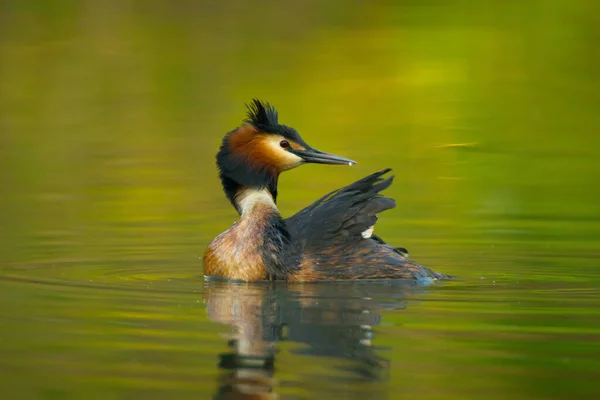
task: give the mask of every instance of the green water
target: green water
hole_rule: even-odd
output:
[[[249,392],[280,398],[433,399],[600,399],[600,163],[600,102],[599,3],[593,0],[501,2],[432,1],[364,2],[244,2],[74,1],[44,2],[31,0],[0,2],[0,395],[1,399],[250,398]],[[414,260],[461,279],[425,287],[398,282],[353,282],[301,285],[204,282],[200,259],[207,244],[237,218],[215,178],[214,155],[223,134],[238,125],[252,96],[267,100],[279,107],[281,121],[298,129],[308,144],[359,161],[355,167],[304,166],[281,176],[279,207],[288,216],[325,193],[387,166],[395,169],[396,181],[386,194],[396,199],[399,207],[382,215],[375,231],[392,244],[406,247]]]

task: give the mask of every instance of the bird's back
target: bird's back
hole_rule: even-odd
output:
[[[410,279],[449,278],[406,259],[403,249],[393,247],[372,233],[378,213],[395,207],[395,200],[384,197],[379,193],[391,185],[393,177],[383,178],[391,169],[385,169],[328,194],[286,220],[286,224],[292,238],[296,253],[300,258],[300,269],[288,279],[303,281],[312,280],[330,280],[396,278]]]

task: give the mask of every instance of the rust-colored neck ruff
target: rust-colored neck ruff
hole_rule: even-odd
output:
[[[241,213],[239,196],[250,188],[267,188],[274,202],[277,196],[277,183],[279,172],[275,163],[269,158],[270,152],[265,145],[265,134],[261,134],[252,126],[247,124],[226,135],[217,155],[217,163],[219,170],[219,174],[226,196],[234,206]]]
[[[272,197],[267,189],[243,188],[235,196],[236,207],[240,212],[241,216],[239,221],[226,231],[219,235],[209,246],[204,256],[204,275],[209,276],[217,276],[248,281],[253,281],[267,278],[267,272],[262,257],[261,250],[264,244],[265,232],[271,220],[278,212]]]

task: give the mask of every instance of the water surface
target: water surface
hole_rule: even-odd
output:
[[[4,2],[0,9],[0,392],[1,398],[243,398],[250,393],[283,398],[405,398],[592,399],[600,397],[600,250],[599,141],[598,7],[595,1],[543,2],[443,2],[359,3],[331,2],[248,4],[240,2],[214,4],[143,2]],[[279,207],[287,217],[325,193],[385,167],[393,167],[397,178],[386,194],[396,199],[398,207],[382,215],[375,231],[390,243],[408,248],[413,259],[439,271],[460,276],[455,282],[422,286],[396,281],[301,284],[204,282],[200,260],[207,244],[237,217],[221,193],[213,159],[223,134],[237,126],[244,115],[243,103],[256,96],[278,106],[282,123],[295,127],[312,146],[359,161],[355,167],[305,166],[281,176]]]

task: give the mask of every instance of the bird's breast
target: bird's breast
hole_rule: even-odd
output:
[[[203,262],[204,266],[204,275],[209,276],[217,276],[247,281],[266,280],[267,274],[261,251],[264,243],[265,225],[261,219],[242,219],[220,235],[210,244],[205,253]]]

